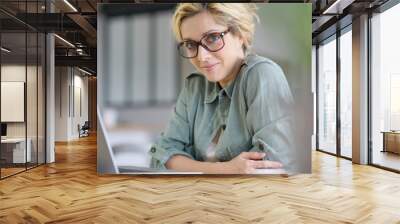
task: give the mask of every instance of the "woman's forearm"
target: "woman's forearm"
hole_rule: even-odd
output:
[[[272,169],[277,168],[282,168],[282,164],[275,161],[263,160],[265,153],[255,152],[243,152],[231,160],[226,162],[206,162],[196,161],[192,159],[182,155],[177,155],[173,156],[167,161],[166,166],[168,168],[176,171],[191,172],[201,172],[207,174],[254,174],[257,169],[263,169],[268,168]]]
[[[173,156],[167,161],[166,166],[169,169],[176,170],[174,171],[196,172],[202,172],[205,174],[228,174],[233,172],[231,171],[230,171],[228,166],[223,162],[208,162],[196,161],[185,156],[180,155],[177,155]]]

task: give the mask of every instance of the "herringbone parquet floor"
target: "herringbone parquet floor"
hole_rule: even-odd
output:
[[[313,173],[309,175],[299,175],[286,178],[278,176],[117,176],[98,176],[96,172],[96,137],[91,137],[66,144],[56,144],[56,163],[40,167],[0,181],[0,223],[165,223],[328,223],[369,223],[373,224],[400,223],[400,175],[368,166],[351,165],[351,162],[318,152],[313,152]]]

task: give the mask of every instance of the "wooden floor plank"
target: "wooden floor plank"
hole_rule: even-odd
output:
[[[319,152],[313,152],[313,173],[288,177],[272,176],[114,176],[98,176],[96,172],[96,137],[92,136],[71,142],[56,144],[56,163],[42,166],[0,181],[0,223],[212,223],[400,223],[400,175],[373,167],[352,164],[350,161],[341,159]]]

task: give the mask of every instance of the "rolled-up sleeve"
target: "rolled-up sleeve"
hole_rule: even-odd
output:
[[[161,136],[155,144],[153,144],[149,152],[151,156],[151,168],[166,169],[165,164],[172,156],[177,155],[183,155],[193,159],[190,145],[190,126],[188,118],[187,105],[188,94],[187,85],[188,80],[185,80],[185,84],[179,95],[173,112],[166,129],[161,135]]]
[[[294,123],[293,110],[293,97],[283,71],[277,64],[267,62],[255,65],[248,73],[248,78],[245,92],[248,109],[246,116],[246,122],[252,137],[252,147],[249,151],[258,151],[266,153],[266,159],[281,162],[286,170],[291,172],[295,161],[294,135],[293,127]]]

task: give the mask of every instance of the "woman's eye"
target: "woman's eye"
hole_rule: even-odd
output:
[[[209,43],[213,43],[219,40],[221,39],[219,38],[221,38],[219,33],[215,33],[217,34],[211,34],[207,36],[206,41]]]
[[[185,45],[186,48],[190,50],[192,50],[196,48],[196,45],[194,43],[190,42],[186,42]]]

